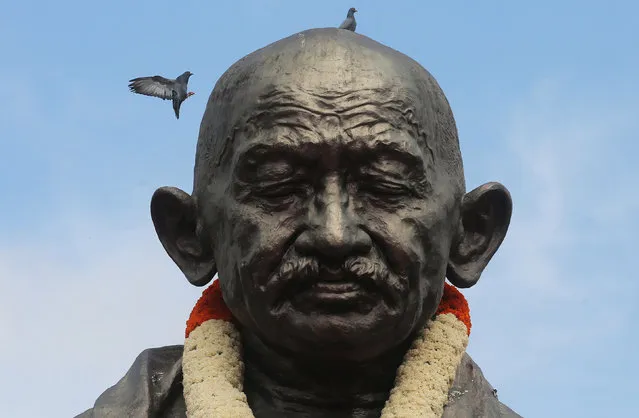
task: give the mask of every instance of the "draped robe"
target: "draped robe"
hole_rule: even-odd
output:
[[[93,407],[74,418],[144,418],[148,417],[167,418],[187,418],[182,383],[182,345],[174,345],[144,350],[138,357],[121,380],[98,397]],[[457,370],[454,382],[449,392],[449,400],[444,409],[443,418],[521,418],[521,416],[499,401],[493,388],[485,378],[479,366],[465,353]]]

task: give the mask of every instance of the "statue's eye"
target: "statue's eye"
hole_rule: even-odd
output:
[[[307,192],[307,188],[303,187],[303,185],[297,183],[287,182],[287,183],[267,185],[255,188],[253,194],[258,198],[265,201],[278,204],[283,204],[292,202],[293,199],[306,196]]]
[[[368,189],[373,192],[378,194],[391,195],[404,195],[408,193],[405,187],[388,183],[380,183],[378,184],[373,184],[368,186]]]
[[[391,202],[400,201],[411,195],[411,190],[404,185],[380,180],[376,178],[376,180],[367,181],[359,187],[360,191],[370,198],[381,201]]]
[[[261,197],[272,198],[280,198],[290,196],[295,194],[298,190],[293,187],[270,187],[258,191],[256,194]]]

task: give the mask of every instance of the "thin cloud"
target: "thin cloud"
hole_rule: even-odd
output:
[[[594,352],[610,349],[632,324],[632,298],[620,298],[629,284],[619,274],[622,269],[608,262],[619,246],[632,245],[633,236],[622,242],[607,234],[619,220],[608,216],[612,209],[627,220],[637,201],[633,197],[591,187],[610,173],[604,170],[592,170],[593,163],[603,167],[620,158],[619,145],[630,132],[636,132],[639,127],[626,119],[629,107],[639,109],[636,103],[611,108],[604,99],[573,102],[567,89],[561,83],[542,83],[532,90],[531,96],[514,107],[509,116],[502,142],[503,152],[494,159],[505,162],[502,168],[492,168],[492,173],[512,191],[514,211],[510,230],[501,250],[475,289],[467,291],[474,313],[475,333],[468,348],[505,401],[525,416],[538,414],[544,409],[534,402],[542,397],[548,406],[543,416],[553,416],[550,410],[554,400],[546,393],[548,378],[569,386],[574,376],[557,374],[557,363],[568,353],[576,353],[571,361],[597,362]],[[592,247],[593,224],[587,220],[597,218],[601,230],[595,233],[598,241],[609,247],[602,252]],[[606,180],[613,185],[614,178]]]
[[[149,347],[182,343],[186,318],[201,290],[188,285],[163,250],[149,225],[133,230],[123,230],[95,218],[92,222],[79,222],[76,226],[63,222],[59,229],[72,231],[68,234],[60,234],[55,241],[29,243],[23,246],[7,245],[0,247],[0,310],[2,317],[0,333],[4,341],[16,342],[0,347],[0,357],[13,360],[4,367],[12,380],[0,384],[0,401],[8,417],[70,417],[89,407],[99,394],[122,377],[139,352]],[[58,246],[62,246],[72,254],[60,254]],[[38,402],[32,402],[32,393],[38,393]],[[65,387],[64,391],[51,391],[52,387]]]

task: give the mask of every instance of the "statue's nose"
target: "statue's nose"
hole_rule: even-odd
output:
[[[372,246],[372,241],[370,237],[358,224],[357,218],[349,203],[350,199],[346,191],[341,188],[335,179],[327,184],[323,193],[315,199],[309,208],[308,217],[309,228],[300,235],[296,242],[296,250],[301,254],[340,262],[349,257],[365,255],[369,252]]]

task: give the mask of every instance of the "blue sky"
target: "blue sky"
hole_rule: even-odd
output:
[[[69,417],[87,409],[104,389],[117,382],[143,348],[182,343],[184,323],[201,290],[189,285],[158,243],[149,215],[149,200],[156,187],[172,184],[190,192],[197,133],[208,95],[220,75],[237,59],[271,42],[305,29],[339,25],[349,6],[357,7],[358,32],[412,56],[433,73],[449,98],[458,123],[469,190],[487,181],[500,181],[511,190],[515,206],[509,235],[476,287],[463,291],[470,301],[473,325],[469,350],[504,402],[525,417],[584,417],[639,416],[636,355],[638,340],[633,319],[639,312],[636,260],[639,202],[636,190],[639,125],[639,28],[636,23],[639,3],[628,1],[494,1],[475,2],[373,1],[185,1],[37,2],[3,2],[0,17],[0,75],[4,81],[0,94],[0,349],[5,377],[0,384],[0,402],[7,417]],[[126,82],[132,77],[159,74],[174,77],[188,69],[194,73],[188,87],[197,93],[182,105],[181,119],[176,121],[170,103],[129,93]]]

